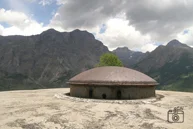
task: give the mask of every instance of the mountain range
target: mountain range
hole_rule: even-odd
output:
[[[125,65],[126,66],[137,70],[147,74],[159,82],[160,85],[156,89],[169,90],[189,91],[193,92],[193,48],[188,46],[188,45],[182,43],[175,39],[171,41],[165,46],[161,45],[159,46],[153,51],[149,53],[136,52],[132,51],[125,47],[121,48],[117,48],[117,49],[113,51],[122,61]],[[134,56],[131,55],[136,55]]]
[[[105,53],[110,52],[106,46],[105,46],[90,33],[86,31],[75,30],[71,32],[59,32],[53,29],[50,29],[38,35],[26,36],[0,36],[0,90],[10,90],[33,89],[43,88],[66,87],[66,81],[73,76],[81,72],[94,67],[99,61],[100,56]],[[130,50],[126,47],[119,47],[111,52],[114,53],[118,56],[123,63],[125,67],[133,68],[146,74],[157,80],[160,84],[157,89],[187,91],[193,91],[193,49],[185,44],[181,43],[177,40],[171,40],[166,46],[160,45],[154,51],[143,53]]]
[[[44,32],[39,35],[27,36],[12,36],[0,37],[0,90],[33,89],[41,88],[62,87],[66,87],[66,81],[73,76],[78,73],[86,70],[92,67],[97,64],[100,56],[104,53],[109,52],[108,48],[99,41],[94,38],[94,36],[86,31],[75,30],[71,32],[65,32],[61,33],[53,29],[51,29]]]
[[[149,52],[144,53],[136,51],[129,50],[127,47],[119,47],[111,52],[115,53],[113,54],[116,54],[123,63],[125,67],[131,67],[148,56],[149,54]]]
[[[161,85],[157,88],[160,89],[174,90],[187,91],[193,91],[193,48],[190,47],[185,44],[180,43],[178,40],[172,40],[165,46],[160,45],[145,58],[139,62],[135,64],[134,68],[147,74],[157,80],[160,84]]]

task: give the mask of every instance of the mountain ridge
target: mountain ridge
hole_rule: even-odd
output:
[[[149,54],[148,52],[144,53],[139,51],[133,51],[129,49],[126,47],[119,47],[111,52],[113,52],[113,53],[119,57],[119,58],[123,63],[125,67],[131,67],[135,64],[142,60]]]
[[[99,60],[99,58],[103,53],[110,52],[106,46],[99,40],[95,39],[94,35],[84,30],[84,31],[77,29],[70,32],[59,32],[53,29],[50,29],[37,35],[27,36],[0,36],[0,90],[32,89],[42,88],[63,87],[68,86],[64,83],[70,78],[76,74],[91,68],[95,67]],[[184,91],[183,85],[190,85],[184,89],[187,90],[193,91],[193,82],[189,81],[193,78],[193,48],[174,39],[170,41],[167,45],[161,45],[151,52],[144,53],[137,51],[133,51],[126,47],[119,47],[111,52],[117,55],[126,67],[132,68],[145,73],[155,79],[162,85],[157,89],[167,89]]]
[[[193,91],[193,81],[191,81],[193,77],[193,48],[192,48],[187,45],[183,44],[176,40],[172,40],[165,46],[160,46],[158,47],[153,51],[143,60],[142,61],[135,64],[134,69],[136,69],[147,74],[157,80],[160,84],[159,89],[173,90],[188,91]]]
[[[50,29],[38,35],[28,36],[7,36],[0,38],[0,90],[4,90],[6,89],[10,90],[17,89],[34,89],[41,87],[41,88],[58,87],[64,87],[66,86],[65,82],[71,77],[76,74],[87,69],[94,67],[94,65],[98,63],[100,55],[109,51],[107,47],[103,45],[100,41],[96,40],[92,34],[85,31],[76,30],[71,32],[60,32]]]

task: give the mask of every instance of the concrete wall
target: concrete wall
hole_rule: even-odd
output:
[[[93,86],[75,85],[70,85],[70,95],[75,97],[90,98],[102,99],[106,96],[105,100],[106,99],[118,99],[117,92],[120,91],[121,93],[121,98],[119,99],[138,99],[151,97],[155,97],[155,86]],[[91,89],[92,91],[92,97],[89,96],[89,93]]]

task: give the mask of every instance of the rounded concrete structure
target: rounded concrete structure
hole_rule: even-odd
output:
[[[70,79],[68,83],[70,86],[70,96],[86,98],[107,99],[138,99],[151,97],[155,97],[155,87],[158,83],[155,80],[144,74],[135,70],[123,67],[111,66],[108,66],[104,67],[99,67],[91,69],[81,73]]]

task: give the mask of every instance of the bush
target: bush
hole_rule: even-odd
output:
[[[100,61],[98,65],[97,63],[97,67],[106,66],[121,66],[122,68],[123,65],[119,58],[114,54],[112,53],[107,53],[103,54],[100,58]]]

